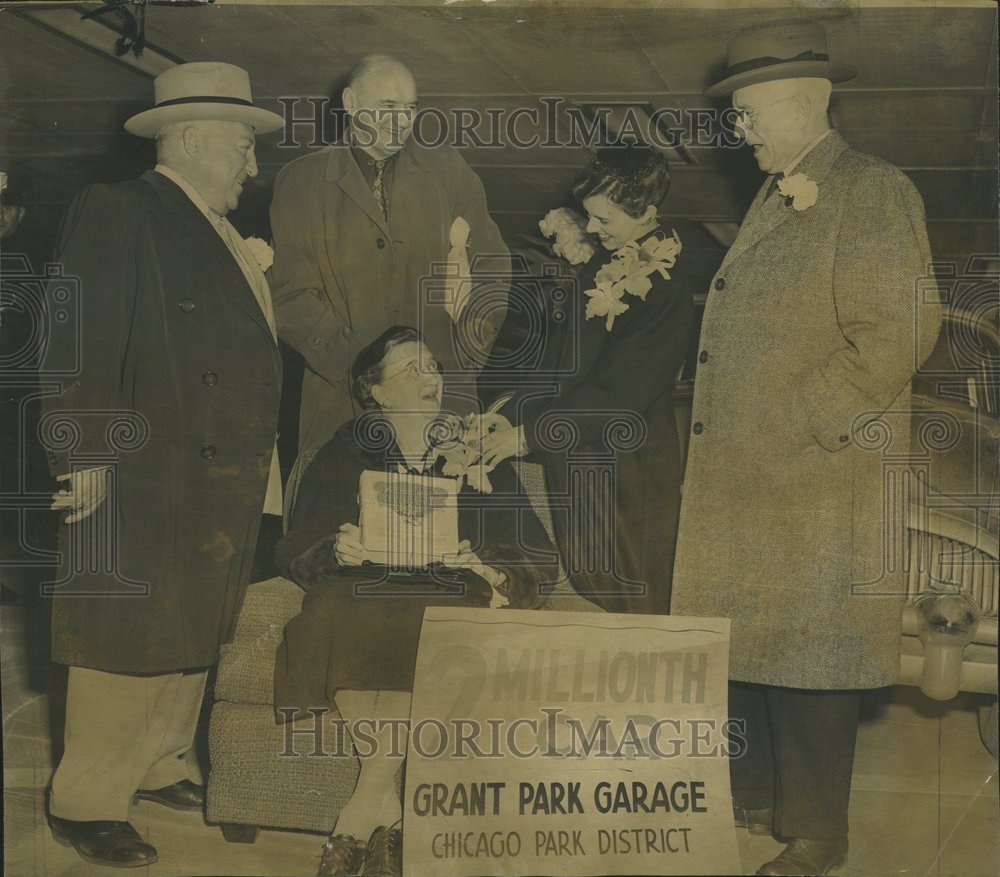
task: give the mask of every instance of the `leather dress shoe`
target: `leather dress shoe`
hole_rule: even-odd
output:
[[[139,789],[134,796],[134,800],[146,800],[166,806],[176,810],[193,811],[201,811],[204,806],[204,787],[187,780],[182,780],[169,786],[157,790]]]
[[[129,822],[108,820],[92,821],[78,821],[66,820],[49,815],[50,826],[54,839],[64,845],[74,847],[82,859],[93,864],[114,867],[137,867],[151,865],[158,860],[156,848],[145,842]]]
[[[366,850],[365,842],[347,834],[342,834],[329,837],[324,847],[323,853],[317,877],[356,877],[361,874]]]
[[[757,875],[767,875],[775,877],[822,877],[845,863],[848,846],[847,836],[835,839],[816,839],[796,838],[791,840],[783,851],[773,860],[765,864],[757,871]]]
[[[760,836],[771,836],[773,832],[773,808],[744,808],[734,804],[734,819],[736,827],[746,829],[751,835]]]
[[[372,834],[367,845],[362,873],[363,877],[401,877],[402,871],[402,832],[398,829],[387,828],[379,826]]]

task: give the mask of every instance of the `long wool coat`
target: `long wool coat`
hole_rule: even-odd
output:
[[[433,149],[420,147],[411,139],[396,157],[386,221],[350,149],[342,143],[322,149],[289,163],[277,176],[270,216],[276,256],[269,276],[281,339],[303,354],[308,365],[303,381],[299,448],[317,450],[331,438],[338,427],[355,415],[348,374],[356,354],[394,323],[418,326],[441,364],[450,371],[460,368],[451,319],[433,289],[442,283],[427,279],[443,271],[449,250],[449,232],[455,219],[462,216],[470,226],[468,255],[476,281],[475,296],[489,294],[491,324],[502,323],[510,268],[508,250],[488,213],[483,184],[458,153],[447,147]],[[465,307],[465,317],[479,309]]]
[[[922,200],[909,180],[895,167],[851,148],[833,131],[794,169],[819,185],[817,202],[802,211],[763,185],[710,289],[704,314],[674,580],[672,614],[732,617],[731,677],[737,680],[800,688],[835,689],[879,687],[894,682],[899,667],[899,621],[903,588],[897,554],[904,527],[892,481],[908,445],[909,386],[915,369],[929,355],[940,326],[939,307],[927,281],[929,253]]]
[[[65,392],[45,399],[43,429],[53,475],[88,466],[112,465],[111,487],[101,510],[85,520],[62,527],[63,566],[53,608],[53,656],[55,661],[113,672],[164,672],[211,665],[229,633],[250,575],[275,436],[281,379],[279,351],[259,306],[237,262],[205,216],[173,182],[153,171],[130,183],[91,186],[74,201],[64,224],[56,256],[67,276],[78,278],[80,321],[54,319],[47,367],[75,369],[75,350],[81,352],[76,374],[64,378]]]

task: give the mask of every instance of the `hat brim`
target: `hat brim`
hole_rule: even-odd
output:
[[[284,118],[277,114],[257,107],[241,105],[205,102],[207,103],[189,103],[149,109],[133,116],[125,122],[124,127],[127,132],[145,138],[152,138],[156,136],[157,131],[166,125],[188,121],[228,121],[245,123],[253,128],[257,134],[271,133],[284,127]]]
[[[726,78],[707,89],[705,95],[711,97],[730,95],[736,90],[752,85],[766,82],[798,78],[825,78],[835,83],[850,80],[856,76],[857,70],[853,66],[824,61],[794,61],[789,63],[775,64],[742,72]]]

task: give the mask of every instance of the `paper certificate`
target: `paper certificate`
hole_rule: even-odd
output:
[[[361,474],[359,487],[360,523],[363,545],[373,556],[374,561],[396,569],[413,569],[427,566],[457,552],[458,540],[458,516],[457,505],[458,483],[455,479],[372,471],[366,471]]]

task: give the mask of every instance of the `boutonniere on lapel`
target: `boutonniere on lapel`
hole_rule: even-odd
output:
[[[623,300],[626,294],[632,295],[644,301],[652,285],[651,277],[655,272],[667,280],[671,279],[667,269],[673,268],[683,245],[674,231],[671,236],[662,238],[654,235],[640,245],[635,242],[630,242],[613,253],[611,261],[599,270],[595,277],[596,288],[584,292],[588,298],[585,313],[588,320],[594,317],[606,317],[606,331],[612,331],[615,318],[628,310],[630,305]]]
[[[781,179],[777,182],[777,189],[784,198],[784,206],[792,206],[795,211],[803,211],[814,205],[818,198],[818,184],[801,172]]]
[[[549,211],[538,224],[540,230],[545,237],[554,239],[552,250],[555,255],[566,260],[572,265],[584,264],[591,259],[596,251],[586,231],[587,221],[579,214],[568,208],[558,208]]]
[[[253,236],[245,239],[245,243],[257,262],[262,271],[265,272],[270,268],[274,260],[274,252],[271,246],[265,241],[255,236]]]

